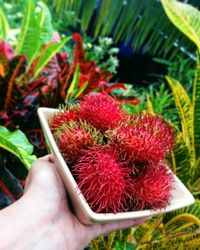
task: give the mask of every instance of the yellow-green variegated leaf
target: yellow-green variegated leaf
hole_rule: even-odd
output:
[[[171,167],[173,171],[181,180],[187,187],[189,187],[189,183],[188,182],[190,175],[191,164],[191,160],[189,150],[184,140],[182,133],[177,131],[176,142],[176,144],[171,154],[171,158],[169,159],[171,164]]]
[[[200,12],[194,7],[189,4],[176,1],[177,0],[161,0],[162,4],[167,15],[173,24],[190,39],[195,43],[199,51],[200,51]]]
[[[176,80],[168,76],[166,78],[169,85],[172,91],[172,92],[177,110],[181,121],[183,137],[185,141],[190,153],[191,161],[192,165],[194,165],[195,160],[193,142],[193,136],[194,132],[192,114],[192,104],[190,99],[186,91],[182,85]]]
[[[193,142],[195,149],[195,156],[197,160],[200,156],[200,65],[197,65],[196,71],[194,84],[193,89],[193,121],[194,131]]]
[[[194,231],[195,232],[191,231],[193,232],[189,232],[182,234],[179,233],[171,235],[163,235],[162,239],[155,240],[151,242],[146,243],[137,247],[137,250],[157,250],[164,249],[168,250],[183,249],[199,249],[200,247],[200,235],[198,232]]]
[[[151,113],[153,114],[154,112],[153,104],[152,103],[149,96],[147,96],[147,110]]]
[[[163,220],[164,224],[168,223],[168,222],[177,216],[183,214],[190,214],[196,217],[200,220],[200,203],[197,199],[196,202],[193,204],[187,207],[183,208],[167,213],[164,215],[164,219]]]

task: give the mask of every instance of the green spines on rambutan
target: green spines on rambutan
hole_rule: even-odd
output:
[[[74,106],[67,110],[68,109],[62,109],[53,116],[49,121],[50,127],[52,131],[56,130],[57,129],[62,126],[62,125],[67,124],[71,121],[78,121],[79,119],[78,111],[77,107]]]
[[[103,142],[103,135],[91,125],[81,121],[78,122],[72,121],[67,124],[64,124],[60,127],[54,131],[54,136],[60,150],[63,155],[63,156],[67,163],[72,164],[77,161],[78,157],[82,154],[83,150],[90,148],[91,148],[97,144],[102,144]]]

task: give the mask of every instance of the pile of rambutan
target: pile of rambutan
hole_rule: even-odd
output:
[[[92,210],[98,213],[114,213],[130,211],[150,209],[159,210],[166,207],[169,203],[171,198],[171,192],[173,188],[173,175],[169,169],[170,167],[167,159],[172,150],[175,143],[175,134],[173,129],[162,117],[145,112],[131,116],[125,112],[119,102],[110,96],[98,93],[87,95],[80,103],[65,109],[61,110],[52,117],[49,121],[50,126],[56,142],[82,193]]]

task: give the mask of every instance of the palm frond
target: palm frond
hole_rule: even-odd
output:
[[[186,51],[195,52],[195,47],[190,40],[174,27],[166,15],[160,1],[152,0],[145,1],[137,0],[128,0],[124,1],[118,0],[101,0],[97,1],[93,0],[80,1],[70,0],[58,0],[60,1],[42,0],[47,3],[52,4],[60,18],[64,17],[63,13],[72,10],[81,22],[81,31],[84,33],[88,31],[95,37],[100,36],[111,36],[116,44],[122,42],[133,46],[135,51],[148,51],[152,54],[163,56],[175,57],[177,51],[184,47]],[[191,0],[187,2],[198,3],[197,0]]]

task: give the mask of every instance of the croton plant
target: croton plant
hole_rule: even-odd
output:
[[[35,77],[44,55],[53,43],[59,42],[59,37],[44,45],[40,55],[35,59],[31,65],[28,65],[26,55],[15,55],[15,52],[9,44],[4,41],[0,41],[0,125],[12,131],[19,129],[24,132],[30,142],[34,147],[34,153],[38,156],[44,155],[46,152],[41,129],[38,121],[36,112],[38,107],[57,107],[61,104],[72,103],[82,99],[86,95],[92,92],[100,92],[106,95],[112,95],[112,90],[118,88],[126,89],[124,83],[109,83],[112,77],[111,73],[105,69],[99,69],[97,64],[93,61],[87,61],[83,46],[82,38],[80,34],[74,32],[73,37],[75,44],[72,63],[70,65],[67,53],[56,53]],[[2,149],[1,158],[1,169],[4,173],[9,172],[9,178],[4,178],[4,174],[1,174],[0,187],[0,192],[2,199],[2,207],[6,206],[15,199],[19,198],[23,189],[23,183],[28,171],[18,159],[6,151],[6,148],[1,145]],[[134,97],[128,98],[120,96],[116,96],[116,100],[120,102],[128,102],[135,105],[140,102]],[[33,150],[28,152],[32,154]],[[17,195],[15,195],[17,189]]]

